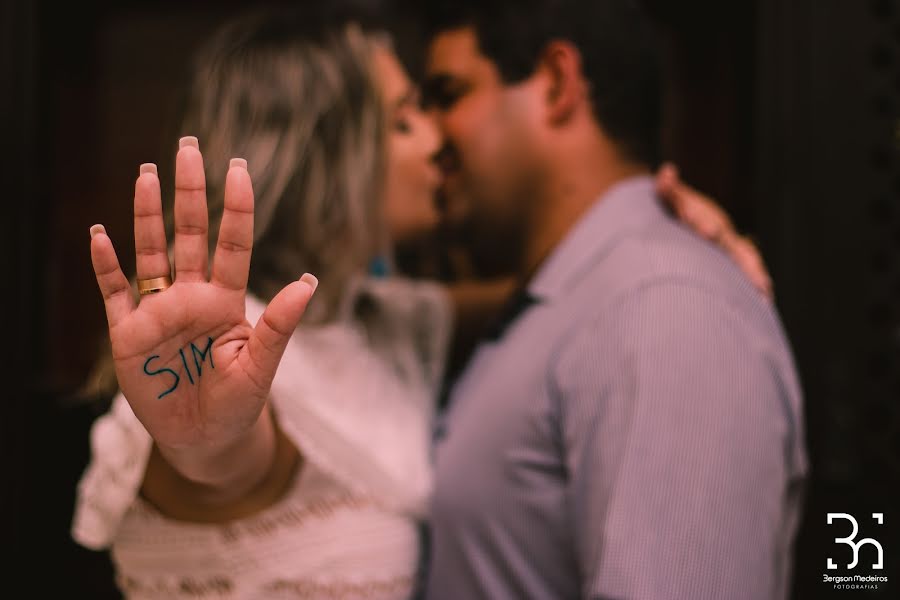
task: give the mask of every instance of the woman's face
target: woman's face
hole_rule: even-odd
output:
[[[435,193],[441,182],[441,173],[434,159],[441,145],[440,135],[434,123],[420,108],[417,89],[413,86],[394,53],[386,47],[379,47],[374,54],[375,70],[382,90],[387,116],[387,171],[384,209],[390,237],[396,243],[413,241],[431,232],[438,223],[439,215],[435,202]]]

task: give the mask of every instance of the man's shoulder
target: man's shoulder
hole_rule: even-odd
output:
[[[627,370],[633,376],[652,377],[678,363],[677,371],[682,372],[689,367],[714,379],[725,373],[752,373],[761,380],[772,377],[787,381],[792,390],[796,388],[791,350],[775,308],[730,261],[715,248],[677,228],[660,228],[637,232],[620,241],[605,260],[598,262],[573,295],[570,307],[559,307],[569,315],[550,354],[549,371],[555,382],[594,379],[616,382]],[[708,371],[714,363],[718,372]]]
[[[687,328],[720,319],[731,324],[730,331],[715,334],[745,336],[765,345],[785,346],[780,320],[771,302],[763,296],[724,251],[712,243],[701,238],[673,220],[663,217],[648,222],[623,234],[603,256],[596,257],[582,274],[565,309],[569,315],[569,333],[560,340],[563,344],[577,336],[600,335],[610,327],[626,334],[632,316],[669,323],[674,322]],[[635,322],[634,326],[647,324]]]
[[[641,288],[650,283],[680,282],[684,285],[692,285],[726,297],[745,297],[750,301],[756,300],[759,295],[750,281],[723,249],[689,230],[682,224],[667,217],[660,216],[624,233],[608,254],[595,262],[588,277],[588,284],[609,286],[623,293]]]
[[[675,290],[697,294],[710,303],[740,313],[764,315],[772,312],[771,303],[760,293],[732,259],[717,245],[700,237],[675,220],[661,215],[623,233],[604,253],[593,258],[573,289],[573,301],[583,307],[574,314],[580,313],[582,318],[617,310],[627,309],[629,303],[638,298],[669,293]]]

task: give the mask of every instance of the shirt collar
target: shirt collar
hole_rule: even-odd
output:
[[[606,252],[628,231],[663,212],[656,195],[654,178],[647,174],[622,180],[611,187],[592,204],[539,267],[527,288],[529,295],[539,301],[551,300],[564,292],[574,284],[588,267],[593,264]]]

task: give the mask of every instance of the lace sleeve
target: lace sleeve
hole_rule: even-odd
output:
[[[76,542],[90,549],[99,550],[110,546],[124,516],[136,499],[143,477],[152,446],[152,439],[132,411],[125,397],[120,393],[115,398],[109,411],[95,421],[90,432],[91,460],[78,485],[71,533]]]

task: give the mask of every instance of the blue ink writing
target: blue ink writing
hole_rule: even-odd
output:
[[[208,358],[210,368],[215,368],[212,351],[213,338],[209,337],[205,346],[202,350],[192,342],[190,343],[191,352],[198,379],[202,374],[202,364],[206,363]],[[143,367],[144,373],[150,376],[154,376],[169,372],[174,378],[172,386],[157,397],[160,399],[176,390],[180,382],[180,376],[176,371],[170,368],[160,368],[156,370],[150,370],[150,363],[154,360],[160,358],[159,355],[153,355],[146,360]],[[195,382],[189,366],[184,349],[180,349],[179,353],[190,383],[194,386]]]
[[[183,349],[180,349],[179,352],[190,382],[193,386],[194,381],[187,363]]]
[[[212,338],[210,337],[204,350],[202,351],[195,346],[193,342],[191,344],[192,356],[193,356],[195,365],[197,370],[198,376],[202,375],[202,369],[200,363],[205,361],[208,354],[211,368],[215,368],[211,351],[212,342],[213,342]],[[200,358],[200,362],[197,360],[198,354]]]
[[[160,357],[157,354],[147,359],[143,367],[144,373],[151,376],[157,375],[163,373],[169,373],[175,377],[174,382],[170,388],[157,397],[160,399],[175,390],[179,384],[180,378],[178,374],[174,370],[167,368],[162,368],[155,371],[148,370],[151,361]]]

